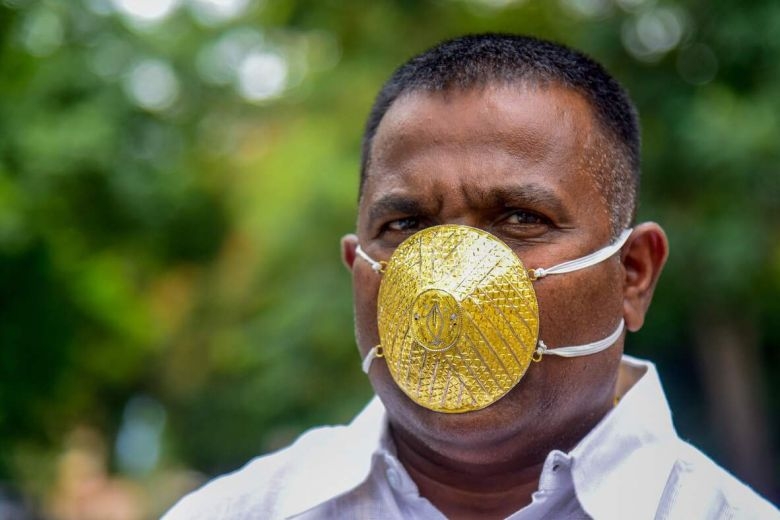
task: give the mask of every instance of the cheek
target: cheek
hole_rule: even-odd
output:
[[[353,287],[356,340],[361,356],[365,356],[370,349],[379,343],[377,324],[377,297],[381,276],[369,269],[371,268],[356,267],[353,271]]]
[[[540,336],[548,346],[553,347],[582,344],[600,339],[612,332],[618,319],[622,314],[622,297],[612,267],[592,272],[584,271],[551,277],[535,284],[540,312]]]

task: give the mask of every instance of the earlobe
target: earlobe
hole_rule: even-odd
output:
[[[642,327],[645,315],[650,305],[656,284],[668,255],[668,240],[662,228],[657,223],[647,222],[635,227],[623,250],[622,261],[625,269],[624,292],[624,316],[627,328],[634,332]]]
[[[358,237],[354,234],[347,234],[341,238],[341,257],[342,261],[349,271],[352,271],[356,255],[356,250],[358,243]]]

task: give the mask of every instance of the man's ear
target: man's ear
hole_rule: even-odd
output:
[[[358,243],[358,237],[354,234],[347,234],[341,238],[341,257],[342,261],[349,271],[352,271],[356,255],[356,250]]]
[[[653,292],[668,255],[668,240],[662,228],[657,223],[649,222],[636,226],[623,249],[622,260],[625,270],[623,310],[627,328],[632,332],[636,332],[642,327],[646,313],[652,300]]]

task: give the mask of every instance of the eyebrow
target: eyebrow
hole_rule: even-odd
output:
[[[368,226],[373,226],[375,221],[389,214],[402,214],[413,215],[420,214],[423,210],[422,204],[418,201],[406,195],[392,194],[387,194],[374,201],[369,210]]]
[[[529,209],[543,209],[554,214],[558,220],[567,221],[571,219],[571,214],[555,191],[538,183],[522,184],[497,187],[486,190],[474,190],[463,186],[463,194],[469,206],[473,208],[516,208],[529,207]],[[394,194],[386,194],[372,203],[368,211],[368,225],[373,226],[376,221],[388,215],[419,215],[425,213],[425,206],[419,201],[408,195]],[[441,199],[436,201],[441,205]]]
[[[561,199],[554,190],[536,183],[502,186],[483,191],[464,191],[464,195],[471,206],[508,207],[529,206],[546,209],[553,212],[560,218],[569,219],[571,214],[565,207]]]

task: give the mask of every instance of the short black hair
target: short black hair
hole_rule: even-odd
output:
[[[614,235],[632,223],[635,215],[640,173],[640,136],[636,109],[625,90],[600,64],[582,53],[556,43],[528,36],[490,33],[475,35],[469,35],[445,41],[411,59],[397,69],[379,92],[368,117],[363,137],[360,179],[360,195],[367,177],[373,140],[380,122],[393,103],[402,95],[415,92],[441,92],[451,90],[468,90],[492,84],[512,84],[516,83],[555,84],[575,90],[587,100],[604,135],[608,149],[609,164],[598,164],[597,182],[610,208],[610,219]]]

